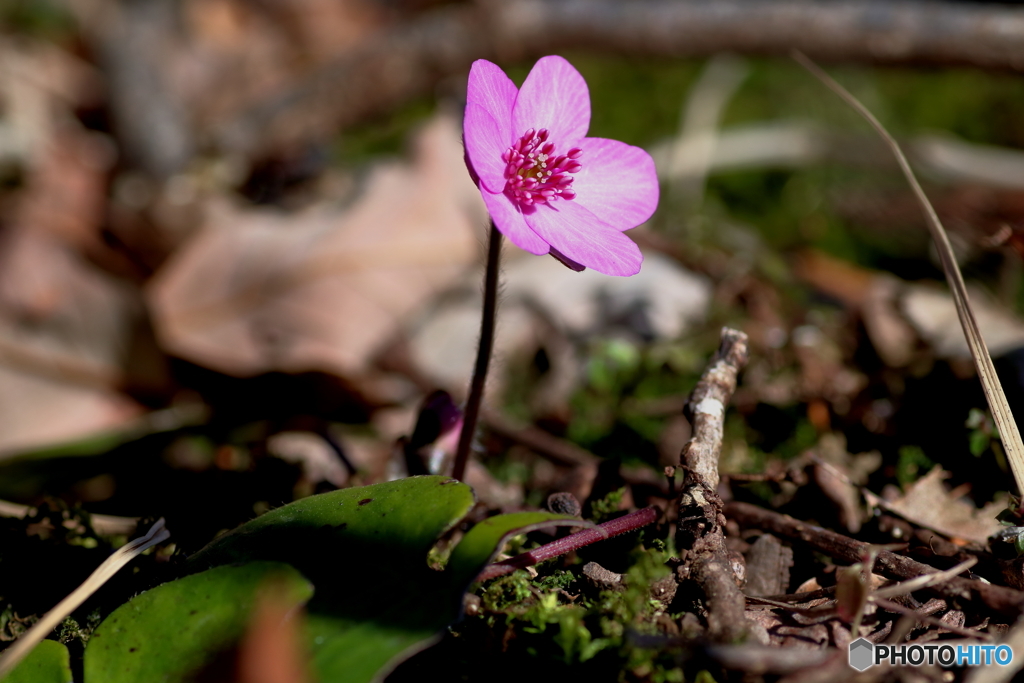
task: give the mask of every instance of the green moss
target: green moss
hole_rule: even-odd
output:
[[[681,681],[682,673],[675,655],[667,648],[650,649],[637,647],[631,638],[633,634],[661,634],[656,617],[664,607],[650,598],[650,584],[670,572],[664,563],[673,550],[664,541],[657,540],[646,544],[639,544],[630,552],[625,591],[592,592],[579,576],[579,568],[540,567],[541,575],[533,579],[522,570],[477,587],[482,610],[454,628],[456,651],[448,655],[457,661],[471,658],[470,653],[460,654],[457,648],[493,647],[493,637],[485,634],[504,632],[500,656],[508,659],[498,666],[514,666],[524,671],[551,671],[558,667],[589,680],[622,680]],[[488,654],[481,659],[495,667],[493,656]]]
[[[928,458],[919,446],[904,446],[899,449],[896,476],[901,486],[905,488],[914,482],[934,466],[934,462]]]
[[[593,520],[598,523],[606,521],[619,513],[626,489],[623,487],[610,492],[602,498],[591,503],[591,516]]]

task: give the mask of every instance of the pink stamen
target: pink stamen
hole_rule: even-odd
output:
[[[554,156],[555,144],[548,141],[550,133],[547,129],[529,129],[502,154],[502,160],[506,163],[504,174],[506,181],[505,194],[525,207],[550,202],[558,198],[572,201],[577,195],[571,188],[574,179],[570,176],[582,170],[582,165],[578,160],[582,155],[583,149],[573,147],[567,154]]]

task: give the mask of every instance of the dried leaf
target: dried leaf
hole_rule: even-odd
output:
[[[1005,506],[999,503],[992,503],[979,510],[966,499],[953,496],[942,481],[950,475],[939,467],[935,467],[929,473],[912,484],[900,498],[887,502],[886,507],[914,523],[952,537],[982,543],[1002,526],[995,520],[996,513]]]
[[[957,312],[954,300],[948,293],[937,288],[924,285],[909,285],[902,297],[902,308],[914,328],[934,348],[937,355],[949,359],[957,358],[968,359],[972,353],[957,323]],[[968,291],[978,326],[985,338],[991,353],[997,356],[1024,346],[1024,323],[1010,311],[996,303],[979,288],[969,287]]]
[[[502,298],[494,356],[501,362],[538,338],[537,318],[555,325],[573,337],[587,335],[614,326],[626,326],[634,333],[639,331],[658,339],[676,339],[703,320],[711,299],[711,288],[707,280],[688,271],[663,255],[647,252],[641,272],[630,278],[610,278],[593,271],[573,272],[553,259],[526,255],[507,259],[502,278]],[[458,392],[469,382],[479,325],[479,292],[480,272],[475,272],[466,278],[461,289],[463,297],[448,299],[414,328],[410,342],[412,358],[427,375]],[[500,395],[500,381],[493,378],[488,383],[488,394]]]
[[[0,246],[0,433],[0,453],[75,439],[92,432],[117,426],[141,413],[139,407],[115,389],[126,382],[125,370],[134,351],[142,348],[137,333],[143,313],[137,292],[86,261],[81,251],[102,249],[99,235],[105,212],[106,170],[113,160],[109,149],[100,139],[73,126],[64,126],[59,132],[51,129],[39,133],[44,139],[32,142],[23,189],[13,195]]]
[[[477,257],[477,236],[486,222],[483,207],[466,171],[456,123],[449,116],[435,118],[419,135],[414,165],[396,164],[377,168],[369,180],[366,192],[347,211],[321,206],[291,217],[268,210],[243,210],[223,205],[212,207],[207,225],[159,272],[149,291],[158,334],[167,349],[193,361],[231,374],[246,375],[272,370],[294,371],[325,370],[344,374],[358,372],[385,341],[435,293],[451,285]]]

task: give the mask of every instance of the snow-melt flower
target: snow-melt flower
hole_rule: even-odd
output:
[[[470,71],[464,129],[467,162],[497,228],[520,248],[535,254],[549,253],[577,271],[587,267],[609,275],[633,275],[639,271],[642,257],[637,245],[622,233],[648,220],[658,204],[659,189],[653,161],[645,151],[615,140],[586,137],[590,121],[590,95],[583,77],[563,57],[547,56],[538,61],[519,90],[499,67],[485,60],[477,60]]]

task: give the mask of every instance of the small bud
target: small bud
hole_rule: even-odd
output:
[[[558,492],[550,495],[547,499],[546,506],[551,512],[576,517],[581,516],[581,505],[574,495],[568,492]]]

